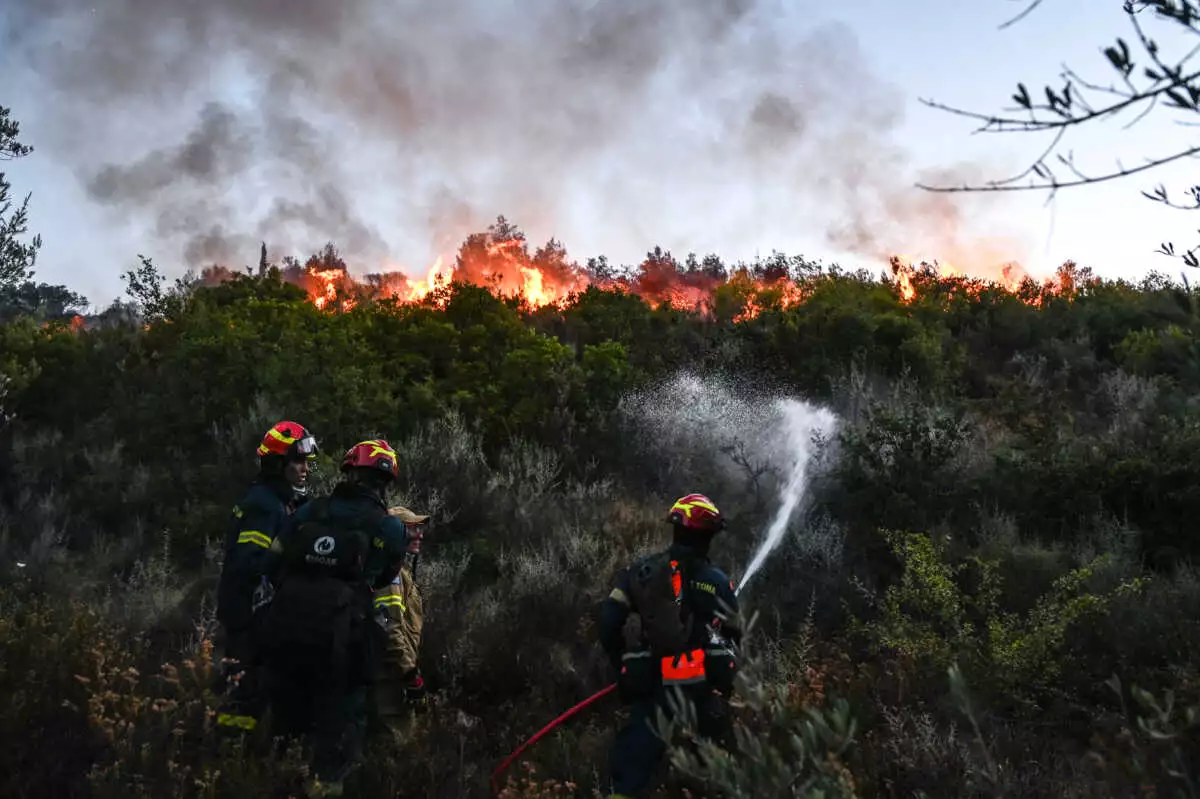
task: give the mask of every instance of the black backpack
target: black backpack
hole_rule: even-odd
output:
[[[686,583],[685,564],[672,558],[668,550],[638,558],[631,566],[630,574],[634,605],[641,618],[642,633],[655,657],[662,657],[679,654],[687,650],[692,639],[695,621],[689,605],[683,596]]]
[[[332,688],[372,682],[382,650],[371,617],[371,590],[362,577],[371,539],[387,511],[381,508],[338,523],[330,514],[328,497],[315,501],[314,515],[296,527],[284,542],[281,582],[267,613],[262,632],[264,659],[270,668],[300,674],[323,674]]]
[[[326,497],[314,501],[313,515],[295,528],[284,543],[283,568],[287,574],[303,573],[316,577],[328,576],[345,581],[356,581],[362,579],[373,536],[387,513],[382,507],[372,509],[346,521],[335,522],[330,510],[330,499]]]

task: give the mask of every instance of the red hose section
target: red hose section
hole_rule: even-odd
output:
[[[587,698],[565,712],[545,726],[506,758],[494,772],[491,778],[491,787],[494,795],[499,795],[498,780],[501,774],[528,748],[534,744],[560,724],[587,707],[615,690],[618,686],[614,683]]]

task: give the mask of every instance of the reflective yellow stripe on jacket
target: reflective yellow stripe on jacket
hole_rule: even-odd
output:
[[[245,530],[240,532],[237,541],[238,545],[247,543],[256,545],[265,549],[271,547],[271,540],[265,533],[255,530]]]
[[[386,607],[397,606],[403,611],[407,610],[403,597],[398,594],[382,594],[375,597],[373,601],[373,605],[375,609],[381,609]]]
[[[257,725],[257,720],[252,716],[224,713],[218,714],[217,725],[224,727],[235,727],[250,731],[255,729]]]

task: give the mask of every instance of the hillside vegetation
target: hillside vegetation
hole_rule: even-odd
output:
[[[745,733],[735,760],[702,762],[679,751],[662,793],[725,796],[1194,796],[1194,705],[1200,702],[1200,582],[1190,563],[1200,550],[1200,322],[1196,291],[1155,276],[1138,285],[1099,280],[1068,263],[1054,281],[1013,291],[919,270],[905,284],[778,257],[772,271],[722,277],[704,308],[685,309],[595,287],[541,308],[457,281],[413,303],[378,298],[321,308],[274,268],[208,285],[167,287],[149,263],[130,275],[132,303],[86,319],[17,312],[0,329],[4,429],[0,482],[0,693],[0,794],[11,797],[251,797],[296,780],[297,763],[251,737],[245,751],[215,735],[212,600],[227,513],[252,473],[255,443],[275,420],[293,418],[315,431],[326,449],[317,483],[330,486],[341,450],[364,437],[386,436],[402,455],[401,502],[436,516],[419,577],[426,593],[425,671],[434,698],[410,747],[376,752],[362,777],[367,796],[485,797],[492,768],[532,732],[612,679],[595,638],[594,614],[616,570],[634,553],[664,542],[669,501],[690,490],[710,493],[732,520],[713,554],[737,579],[773,513],[778,476],[762,469],[753,452],[647,435],[621,398],[671,391],[681,373],[743,393],[799,396],[837,412],[842,424],[822,448],[807,504],[781,548],[742,595],[747,615],[757,614],[737,722]],[[539,744],[513,773],[508,796],[590,795],[602,786],[606,750],[621,707],[608,699]]]

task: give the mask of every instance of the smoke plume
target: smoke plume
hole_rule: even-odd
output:
[[[371,266],[414,245],[442,252],[501,214],[547,236],[591,227],[615,245],[645,249],[658,241],[687,241],[700,250],[745,244],[783,230],[810,230],[838,248],[882,258],[902,248],[932,248],[965,235],[963,208],[956,199],[920,193],[909,157],[892,142],[904,108],[900,92],[869,72],[851,31],[840,25],[806,23],[808,12],[775,0],[715,0],[688,4],[655,0],[443,0],[433,3],[374,0],[9,0],[11,41],[46,84],[38,113],[54,120],[53,150],[70,160],[92,199],[113,209],[115,218],[144,220],[189,266],[256,259],[258,239],[301,256],[331,239],[348,258]]]

